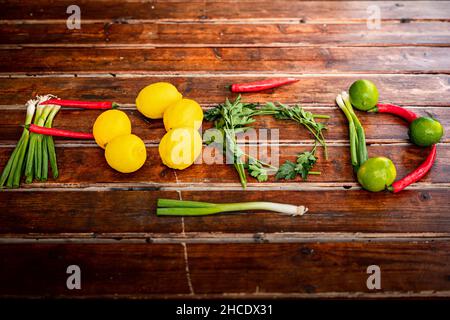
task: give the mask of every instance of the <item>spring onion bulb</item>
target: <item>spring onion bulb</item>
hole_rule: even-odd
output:
[[[230,203],[212,203],[193,201],[189,201],[166,199],[158,199],[157,206],[157,216],[195,216],[210,215],[225,212],[253,210],[258,210],[271,211],[285,215],[297,216],[305,214],[309,209],[304,206],[299,206],[270,202],[252,202]]]

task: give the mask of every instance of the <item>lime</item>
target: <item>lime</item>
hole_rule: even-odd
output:
[[[369,191],[376,192],[382,191],[393,183],[396,177],[396,169],[392,161],[385,157],[375,157],[367,160],[359,169],[357,173],[357,177],[359,182],[363,188]]]
[[[377,88],[374,83],[368,80],[356,80],[350,87],[349,92],[351,104],[356,108],[360,110],[365,111],[369,110],[375,107],[378,102],[379,93]]]
[[[436,120],[432,118],[426,117],[421,117],[414,120],[411,124],[409,130],[409,137],[413,143],[419,146],[426,147],[439,142],[443,135],[444,131],[442,125]]]

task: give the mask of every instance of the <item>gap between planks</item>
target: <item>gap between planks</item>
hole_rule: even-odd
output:
[[[98,24],[102,23],[113,24],[196,24],[200,25],[211,24],[233,24],[254,25],[277,24],[305,25],[336,24],[340,25],[355,24],[367,24],[367,19],[347,19],[343,20],[329,19],[313,19],[315,20],[300,18],[259,18],[229,19],[225,18],[219,19],[166,19],[162,18],[156,19],[135,19],[120,18],[116,19],[83,19],[82,24]],[[67,19],[1,19],[0,24],[11,25],[38,24],[66,24]],[[381,23],[399,24],[410,23],[421,23],[440,22],[445,23],[450,22],[450,19],[442,18],[418,18],[396,19],[392,18],[390,19],[380,19]]]
[[[112,243],[119,244],[134,244],[138,243],[147,244],[181,244],[184,249],[186,273],[189,273],[189,267],[187,249],[187,244],[211,243],[209,244],[238,243],[246,244],[253,243],[311,243],[372,242],[434,242],[439,241],[450,242],[450,233],[380,233],[320,232],[259,233],[186,232],[188,233],[170,233],[166,234],[146,233],[70,233],[48,234],[4,234],[0,235],[0,244],[6,244],[17,243],[21,244],[46,243],[60,243],[64,244],[68,243],[97,244],[101,243],[106,244]]]
[[[358,183],[349,181],[336,183],[331,182],[327,183],[296,182],[270,183],[248,183],[246,190],[243,190],[240,183],[209,183],[206,185],[202,183],[166,183],[162,184],[156,183],[98,183],[85,185],[77,183],[53,183],[49,184],[43,183],[35,183],[28,187],[23,187],[15,189],[0,189],[0,192],[71,192],[75,191],[80,192],[90,192],[94,191],[98,192],[121,191],[176,191],[178,192],[187,191],[281,191],[339,191],[348,192],[362,190]],[[438,183],[418,182],[409,186],[407,190],[446,190],[450,189],[450,183]]]
[[[17,78],[94,78],[143,78],[154,77],[177,78],[242,78],[247,77],[251,78],[274,77],[294,77],[305,78],[342,77],[368,77],[373,76],[390,78],[410,76],[419,77],[429,77],[430,75],[443,76],[448,76],[447,73],[436,71],[426,73],[422,72],[418,72],[402,73],[398,72],[392,73],[370,73],[364,72],[360,73],[344,72],[324,73],[274,72],[243,71],[235,72],[212,72],[208,71],[195,73],[190,71],[147,71],[125,72],[121,71],[119,72],[108,72],[104,73],[92,72],[0,72],[0,78],[8,78],[12,79]]]
[[[317,44],[302,42],[275,42],[271,43],[243,43],[239,44],[229,43],[213,43],[191,44],[156,44],[151,43],[145,44],[108,43],[104,44],[81,43],[67,44],[39,43],[17,44],[0,44],[0,50],[11,49],[34,48],[85,48],[118,49],[144,49],[167,48],[271,48],[288,47],[292,48],[303,47],[326,48],[343,48],[366,47],[397,47],[401,48],[416,47],[450,47],[450,43],[413,43],[409,44],[387,43],[362,43],[330,44]]]
[[[243,141],[237,140],[240,144],[251,147],[303,147],[301,146],[310,147],[315,145],[313,141],[309,140],[299,140],[295,142],[267,142]],[[366,142],[368,146],[383,146],[387,145],[394,146],[413,146],[413,144],[407,140],[397,139],[367,139]],[[67,148],[96,148],[99,146],[93,142],[60,142],[55,142],[55,146]],[[349,146],[349,142],[345,140],[327,140],[327,147],[344,147]],[[159,145],[159,140],[154,140],[148,141],[144,140],[144,143],[147,148],[157,148]],[[4,142],[0,141],[0,148],[14,148],[16,145],[16,141]],[[446,139],[437,145],[439,146],[447,146],[450,142],[450,140]]]

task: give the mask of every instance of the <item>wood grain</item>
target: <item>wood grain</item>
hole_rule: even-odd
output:
[[[186,236],[196,239],[198,233],[202,233],[203,241],[226,241],[215,239],[220,236],[234,238],[254,236],[254,242],[265,242],[264,234],[279,233],[279,240],[293,238],[287,233],[294,232],[320,234],[324,237],[336,237],[336,233],[346,233],[375,234],[392,233],[406,237],[422,233],[450,233],[450,218],[448,214],[449,189],[406,190],[398,195],[387,193],[371,193],[361,190],[296,190],[203,190],[162,191],[155,188],[137,188],[130,190],[106,188],[96,190],[77,190],[9,192],[0,192],[0,237],[52,238],[65,237],[81,237],[93,239],[112,238],[119,241],[122,237],[148,238],[156,240],[161,237],[175,241],[183,241],[181,218],[159,217],[155,215],[157,198],[167,198],[215,202],[250,201],[274,201],[307,206],[310,211],[302,217],[281,216],[268,212],[234,213],[203,217],[184,217],[184,229]]]
[[[366,285],[367,275],[366,270],[369,265],[378,264],[382,271],[382,291],[401,291],[448,290],[450,285],[447,279],[450,259],[448,242],[425,243],[401,243],[389,242],[387,243],[335,243],[307,244],[223,245],[219,245],[212,251],[205,245],[188,245],[189,264],[192,283],[196,293],[239,292],[251,293],[258,292],[303,292],[308,293],[350,291],[368,292]],[[206,260],[204,252],[209,252]]]
[[[351,49],[343,47],[332,47],[324,48],[312,47],[246,48],[154,48],[150,49],[90,48],[29,48],[5,49],[0,51],[0,71],[8,73],[16,72],[29,73],[68,73],[87,72],[91,73],[120,72],[138,73],[145,72],[267,72],[306,73],[378,73],[397,74],[420,73],[450,73],[450,65],[447,49],[438,47],[355,47]]]
[[[0,39],[0,44],[17,44],[29,46],[55,46],[68,47],[121,45],[126,46],[170,46],[177,47],[200,46],[237,46],[248,47],[281,46],[285,45],[296,46],[311,46],[315,45],[340,46],[448,46],[450,39],[450,22],[418,22],[404,23],[384,22],[381,29],[368,29],[366,23],[358,24],[275,24],[271,23],[263,24],[233,24],[187,23],[180,24],[166,23],[123,23],[119,22],[106,23],[85,23],[81,29],[68,30],[65,23],[17,24],[5,24],[1,25],[3,35]]]
[[[180,244],[170,245],[141,245],[91,244],[73,245],[69,244],[43,245],[20,245],[9,244],[0,246],[0,277],[2,285],[0,289],[0,295],[4,296],[9,295],[51,297],[63,295],[72,296],[96,296],[108,294],[133,294],[190,293],[185,275],[185,265],[183,255],[183,248]],[[82,290],[68,290],[66,286],[67,275],[66,270],[69,265],[77,265],[81,268]]]
[[[147,161],[139,171],[128,174],[122,174],[111,169],[104,159],[103,150],[97,147],[77,147],[63,147],[57,148],[57,155],[60,177],[55,181],[51,179],[37,186],[49,187],[53,185],[64,184],[81,187],[95,184],[116,183],[125,183],[151,185],[178,184],[210,184],[239,183],[237,173],[232,165],[223,164],[225,160],[211,149],[203,152],[203,160],[208,162],[201,164],[194,164],[190,168],[176,172],[162,164],[156,147],[147,147]],[[308,182],[347,183],[355,181],[349,158],[349,146],[329,146],[329,161],[324,160],[320,151],[318,155],[320,159],[315,167],[323,175],[309,176]],[[377,145],[368,147],[370,156],[384,156],[389,158],[396,164],[398,177],[402,177],[415,168],[425,159],[428,152],[427,149],[406,145]],[[431,171],[422,181],[436,183],[449,183],[449,167],[450,145],[438,145],[438,155],[435,165]],[[295,161],[297,153],[311,149],[311,146],[280,146],[278,151],[280,155],[279,160],[280,164],[287,160]],[[0,163],[3,167],[13,149],[6,147],[0,149]],[[274,185],[282,185],[283,181],[275,181],[274,175],[269,178],[269,183]],[[265,148],[254,149],[257,156],[259,152],[265,153]],[[257,185],[257,181],[249,177],[249,183]],[[277,152],[273,148],[268,154]],[[208,158],[212,155],[216,154],[216,158]],[[265,156],[259,157],[268,161]],[[300,178],[294,181],[300,182]]]
[[[449,291],[448,272],[450,246],[448,241],[406,243],[408,242],[364,242],[261,244],[187,244],[187,263],[193,291],[189,290],[182,244],[128,244],[10,244],[0,246],[0,279],[2,283],[0,290],[2,296],[92,297],[99,296],[119,297],[123,296],[146,297],[163,293],[169,297],[178,294],[242,293],[247,295],[286,293],[308,293],[355,292],[370,293],[366,286],[368,266],[375,264],[380,266],[382,274],[382,288],[379,292],[399,292],[406,296],[410,293],[428,292],[431,297],[435,293]],[[66,267],[74,264],[81,267],[82,290],[67,290],[66,285]]]
[[[77,2],[83,13],[83,19],[100,19],[126,21],[130,19],[141,19],[179,21],[191,20],[196,21],[245,19],[259,20],[264,19],[275,20],[286,19],[298,22],[323,21],[354,21],[365,22],[368,16],[367,9],[374,2],[368,1],[306,1],[302,2],[284,1],[222,1],[218,2],[192,1],[145,2],[112,0],[97,2],[82,0]],[[445,20],[449,19],[450,5],[449,1],[377,1],[384,20],[419,19]],[[1,20],[18,19],[22,20],[39,19],[67,19],[66,8],[73,3],[69,0],[57,1],[48,0],[36,2],[31,0],[17,2],[13,1],[4,1],[0,15]]]
[[[50,93],[66,99],[105,100],[112,100],[122,104],[134,104],[135,98],[140,90],[147,85],[159,81],[167,81],[173,83],[184,96],[194,99],[202,104],[210,105],[224,102],[226,97],[235,97],[224,87],[233,83],[248,82],[272,77],[267,73],[246,76],[240,75],[204,75],[196,73],[191,75],[182,76],[114,75],[105,75],[105,77],[88,77],[84,74],[77,77],[70,75],[66,77],[51,76],[47,77],[5,77],[0,80],[0,105],[24,105],[26,101],[38,94],[42,95]],[[375,82],[380,92],[380,101],[394,103],[406,106],[410,105],[429,106],[450,106],[450,76],[445,75],[310,75],[295,74],[299,82],[272,90],[244,95],[243,101],[256,102],[277,101],[285,103],[315,104],[321,106],[335,106],[336,95],[343,90],[347,90],[352,83],[358,79],[365,78]]]
[[[249,136],[250,141],[256,141],[263,142],[267,140],[276,142],[275,133],[279,137],[278,141],[282,143],[296,143],[306,140],[311,140],[312,136],[305,128],[292,121],[283,121],[277,120],[270,116],[259,116],[252,126],[255,130],[254,136]],[[368,142],[389,142],[408,142],[408,134],[407,123],[395,116],[383,114],[369,114],[360,112],[358,115],[365,128]],[[54,127],[83,132],[90,132],[97,117],[101,112],[96,110],[76,110],[63,110],[54,122]],[[166,133],[162,120],[152,120],[144,118],[137,110],[125,110],[131,121],[134,134],[145,138],[145,143],[159,143],[162,136]],[[348,126],[346,118],[340,110],[334,109],[308,108],[307,111],[317,114],[329,115],[332,119],[318,121],[328,124],[326,137],[332,144],[333,140],[348,141]],[[14,143],[19,139],[23,129],[24,110],[4,110],[0,119],[0,143]],[[411,109],[419,115],[427,116],[431,115],[440,121],[446,132],[450,131],[450,113],[444,108],[437,108],[431,109],[422,108],[418,109]],[[203,131],[213,128],[213,123],[205,120],[202,127]],[[69,143],[71,141],[57,138],[56,141]],[[444,138],[442,142],[449,142],[450,138]],[[266,130],[270,130],[271,134],[265,135]]]

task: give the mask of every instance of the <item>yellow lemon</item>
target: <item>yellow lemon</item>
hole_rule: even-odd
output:
[[[170,129],[184,127],[190,127],[195,129],[199,129],[202,123],[203,117],[203,112],[199,104],[193,100],[184,98],[180,100],[174,104],[168,107],[164,113],[163,120],[166,131],[169,131]]]
[[[109,110],[104,112],[98,116],[94,124],[93,129],[93,134],[96,142],[101,148],[105,148],[106,145],[115,137],[131,133],[131,123],[128,117],[125,112],[118,110]]]
[[[161,140],[159,146],[159,153],[163,163],[170,168],[182,170],[192,165],[201,152],[202,148],[202,139],[198,131],[193,128],[176,128],[167,132]]]
[[[147,156],[146,148],[144,142],[138,136],[131,134],[127,134],[115,138],[106,145],[105,156],[107,163],[114,169],[123,173],[130,173],[138,170],[145,163]]]
[[[158,82],[147,86],[140,91],[136,99],[136,105],[138,110],[144,115],[149,118],[156,119],[162,118],[165,110],[171,105],[182,99],[182,96],[180,92],[178,92],[177,88],[171,84],[166,82]]]

